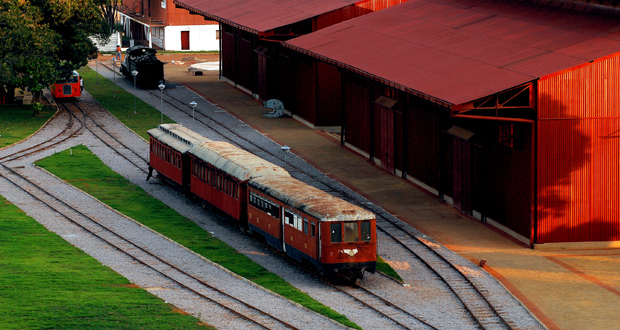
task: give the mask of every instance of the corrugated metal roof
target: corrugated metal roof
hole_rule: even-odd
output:
[[[259,190],[271,196],[322,221],[347,221],[370,220],[375,219],[375,215],[371,212],[329,194],[317,188],[308,185],[292,177],[260,177],[250,181],[249,184]]]
[[[290,174],[283,168],[267,161],[257,156],[226,142],[214,141],[208,141],[195,145],[190,149],[189,153],[240,180],[243,181],[262,176],[271,176],[290,177]]]
[[[522,1],[434,0],[410,0],[401,4],[325,28],[313,33],[287,41],[285,46],[348,69],[445,105],[462,104],[536,79],[540,77],[570,68],[620,51],[620,10],[584,7],[594,13],[542,6]],[[616,18],[606,14],[616,11]]]
[[[156,128],[146,131],[150,136],[159,141],[182,153],[186,153],[193,145],[198,144],[204,141],[212,141],[207,138],[202,136],[198,133],[194,132],[179,124],[161,124]]]
[[[303,1],[295,0],[240,0],[232,1],[210,0],[175,0],[174,3],[190,11],[220,22],[225,23],[258,34],[291,24],[355,4],[358,0],[307,0]]]

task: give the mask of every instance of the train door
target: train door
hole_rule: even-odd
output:
[[[282,244],[282,251],[286,252],[285,233],[285,225],[287,221],[289,221],[288,217],[290,216],[290,213],[286,212],[285,207],[282,207],[281,210],[282,210],[281,223],[281,237],[280,237]]]

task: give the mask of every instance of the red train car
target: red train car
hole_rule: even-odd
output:
[[[50,92],[53,98],[58,99],[65,98],[69,98],[80,97],[83,87],[83,82],[82,78],[77,71],[72,71],[71,75],[65,79],[60,79],[55,82],[50,88]]]
[[[375,273],[377,252],[376,227],[376,218],[373,213],[340,199],[291,177],[259,177],[248,181],[248,226],[251,232],[261,234],[269,244],[282,251],[299,262],[313,265],[326,277],[339,276],[353,280],[363,277],[363,270]]]
[[[284,169],[246,151],[225,142],[212,141],[177,124],[164,124],[148,131],[150,138],[150,169],[158,170],[159,175],[192,195],[229,215],[254,235],[261,236],[272,246],[280,250],[301,263],[314,266],[319,272],[327,277],[342,277],[351,280],[363,277],[363,271],[375,272],[377,259],[376,218],[374,214],[295,179]]]
[[[284,169],[248,152],[238,148],[227,142],[206,141],[193,147],[188,152],[191,163],[190,191],[194,195],[214,206],[235,219],[240,221],[244,227],[247,217],[247,181],[253,178],[261,176],[283,176],[290,177],[289,173]]]
[[[190,162],[188,152],[192,146],[208,140],[208,139],[178,124],[162,124],[157,127],[148,131],[150,138],[149,173],[148,181],[150,177],[153,169],[158,172],[158,176],[162,177],[174,185],[179,187],[185,192],[189,192],[190,180],[189,176]]]

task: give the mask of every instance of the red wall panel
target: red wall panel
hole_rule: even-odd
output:
[[[618,74],[620,67],[619,56],[614,56],[556,75],[542,78],[538,85],[538,109],[539,114],[538,133],[537,191],[538,195],[537,226],[537,243],[556,242],[591,241],[620,240],[620,191],[618,187],[620,171],[619,151],[620,147],[620,81]]]

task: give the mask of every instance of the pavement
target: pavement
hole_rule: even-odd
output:
[[[482,260],[486,261],[483,269],[493,275],[541,321],[550,329],[620,329],[620,249],[577,249],[578,245],[556,245],[551,249],[532,249],[526,244],[488,224],[463,214],[445,202],[409,181],[390,174],[379,168],[357,153],[340,145],[339,137],[323,132],[317,131],[292,118],[262,118],[262,103],[239,89],[221,80],[217,70],[203,70],[201,75],[192,75],[187,68],[197,61],[178,61],[180,54],[161,54],[159,58],[168,63],[165,67],[165,77],[168,82],[180,83],[195,91],[209,101],[226,110],[278,143],[291,147],[291,151],[327,174],[460,255],[477,264]],[[193,54],[208,61],[218,61],[217,55]]]

